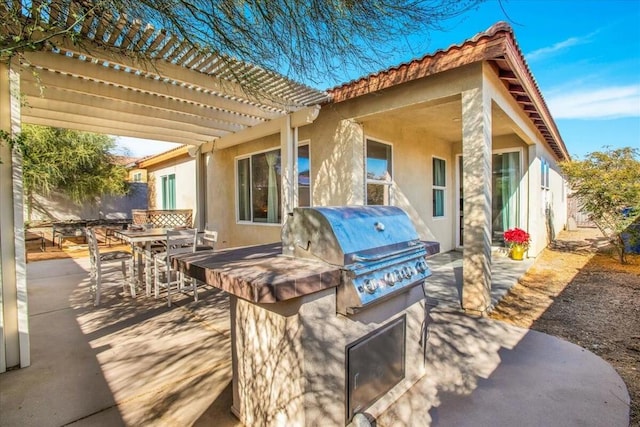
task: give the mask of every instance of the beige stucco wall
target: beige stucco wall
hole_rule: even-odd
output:
[[[531,257],[538,255],[557,233],[565,228],[567,217],[567,202],[565,182],[552,152],[544,146],[536,145],[532,150],[529,173],[530,177],[529,194],[529,225],[528,229],[532,237],[532,244],[527,255]],[[545,191],[541,187],[541,166],[542,158],[549,163],[549,189]],[[550,207],[549,213],[546,209],[548,203]]]
[[[195,159],[191,157],[183,156],[162,163],[148,168],[148,175],[155,177],[149,180],[151,185],[155,185],[155,191],[150,191],[150,197],[155,197],[154,203],[155,209],[162,209],[162,182],[161,177],[166,175],[175,174],[176,198],[176,204],[175,209],[192,209],[195,217],[197,209]]]
[[[311,154],[312,204],[318,206],[335,206],[364,203],[364,142],[362,128],[358,123],[343,116],[339,108],[328,106],[320,111],[319,116],[313,124],[299,129],[299,140],[310,140]]]

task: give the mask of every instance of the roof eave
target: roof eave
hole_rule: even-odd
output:
[[[507,89],[522,108],[539,132],[541,137],[549,146],[559,160],[569,160],[570,156],[534,78],[518,46],[510,26],[504,22],[499,22],[486,31],[478,34],[462,43],[423,57],[362,78],[328,90],[331,99],[330,103],[337,103],[386,89],[400,84],[419,79],[481,61],[506,61],[516,81],[513,91],[507,81]],[[524,99],[520,99],[519,89],[524,88]],[[525,104],[534,106],[533,110],[525,110]]]

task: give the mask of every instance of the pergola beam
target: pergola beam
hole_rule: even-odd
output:
[[[86,95],[57,89],[48,88],[48,95],[46,99],[35,93],[26,93],[26,103],[25,108],[39,108],[44,109],[48,106],[47,101],[60,101],[89,107],[93,107],[108,111],[116,111],[122,114],[152,118],[156,118],[160,120],[169,120],[173,122],[173,127],[185,125],[194,125],[210,131],[216,131],[223,135],[229,133],[241,131],[247,127],[235,124],[177,110],[169,109],[117,100],[90,95]]]
[[[56,73],[42,71],[37,77],[30,75],[22,77],[23,85],[23,91],[34,96],[41,96],[48,98],[52,91],[57,89],[80,94],[84,96],[95,96],[107,99],[122,101],[140,105],[145,105],[170,111],[180,111],[214,120],[224,121],[230,125],[250,126],[263,122],[258,119],[217,109],[199,104],[178,100],[167,96],[137,91],[88,80],[84,80]]]
[[[58,118],[30,117],[26,117],[23,122],[43,126],[57,127],[81,131],[97,133],[109,135],[114,135],[114,128],[106,126],[106,127],[93,124],[66,121]],[[119,136],[153,140],[174,143],[190,145],[199,145],[204,142],[198,141],[188,138],[184,138],[157,133],[150,133],[142,131],[138,129],[123,128],[116,133]]]
[[[213,105],[218,109],[243,115],[251,116],[261,119],[270,119],[280,116],[283,112],[275,111],[269,111],[247,103],[238,101],[212,93],[206,89],[198,86],[180,85],[161,79],[155,79],[137,75],[133,72],[129,72],[102,65],[100,62],[96,63],[70,58],[63,55],[44,52],[33,52],[25,55],[26,59],[33,63],[46,63],[46,69],[52,72],[66,74],[76,77],[81,81],[95,81],[118,87],[165,96],[176,100],[203,105]],[[39,73],[45,73],[42,69]]]
[[[142,111],[138,114],[127,113],[117,109],[112,110],[64,101],[38,98],[28,99],[27,105],[23,108],[23,115],[28,116],[32,116],[31,112],[33,111],[34,115],[38,115],[38,111],[43,111],[47,108],[51,108],[64,114],[70,114],[83,121],[87,118],[108,120],[134,126],[146,126],[158,128],[159,132],[167,132],[177,131],[199,135],[209,137],[206,139],[215,139],[230,133],[220,131],[214,128],[209,128],[168,119],[163,119],[146,114]]]
[[[127,68],[140,71],[144,77],[156,77],[162,79],[168,79],[177,83],[182,86],[205,88],[210,91],[227,96],[256,104],[261,104],[267,109],[272,109],[274,113],[283,113],[292,109],[297,109],[293,102],[276,95],[270,94],[260,95],[256,92],[262,88],[251,91],[229,80],[217,78],[215,74],[205,74],[189,68],[171,63],[165,60],[153,59],[143,60],[124,55],[116,49],[107,49],[86,43],[80,48],[72,42],[66,38],[55,38],[55,43],[62,51],[73,53],[73,58],[60,54],[49,52],[30,52],[25,54],[25,59],[32,63],[42,63],[44,59],[36,58],[43,55],[53,55],[68,59],[73,59],[77,62],[84,62],[77,59],[77,55],[92,58],[99,58],[99,63],[103,64],[107,61],[111,66],[117,65],[121,68]],[[294,88],[294,84],[282,79],[278,79],[278,85]]]
[[[86,115],[73,115],[62,112],[37,110],[23,114],[24,121],[28,123],[35,123],[36,119],[45,120],[51,122],[58,121],[65,125],[53,125],[59,127],[68,127],[74,129],[80,129],[80,127],[89,126],[102,129],[112,129],[107,132],[96,131],[95,132],[113,134],[113,129],[118,129],[119,132],[132,131],[147,135],[152,135],[155,137],[144,137],[148,139],[156,139],[155,135],[163,135],[171,141],[182,140],[190,141],[191,144],[198,143],[203,143],[212,139],[209,136],[197,134],[192,132],[186,132],[173,129],[162,128],[150,125],[134,124],[125,123],[117,119],[105,119],[93,117]]]

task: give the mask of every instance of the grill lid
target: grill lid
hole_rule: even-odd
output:
[[[420,243],[418,234],[407,214],[401,208],[390,206],[343,206],[339,207],[327,207],[295,208],[282,230],[283,253],[286,255],[307,258],[316,258],[335,265],[345,266],[360,261],[367,261],[377,257],[399,254],[414,247]]]

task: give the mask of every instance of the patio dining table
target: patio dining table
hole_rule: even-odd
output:
[[[174,228],[156,228],[138,229],[131,228],[124,230],[114,230],[114,236],[130,244],[132,248],[133,255],[130,266],[130,280],[134,280],[136,286],[131,287],[133,289],[144,282],[147,295],[151,293],[152,279],[148,263],[145,263],[145,254],[147,259],[151,259],[152,247],[155,243],[161,244],[162,242],[166,242],[167,236],[167,230],[171,230]],[[138,268],[136,273],[136,263]],[[137,296],[134,293],[133,297]],[[144,263],[145,268],[142,267]]]
[[[133,281],[132,292],[132,297],[135,297],[135,288],[145,282],[146,293],[150,293],[151,281],[150,274],[145,275],[143,269],[145,252],[151,253],[152,242],[166,240],[166,229],[162,228],[136,229],[130,228],[125,230],[120,230],[114,231],[114,236],[131,245],[132,256],[130,263],[130,271],[129,280]]]

